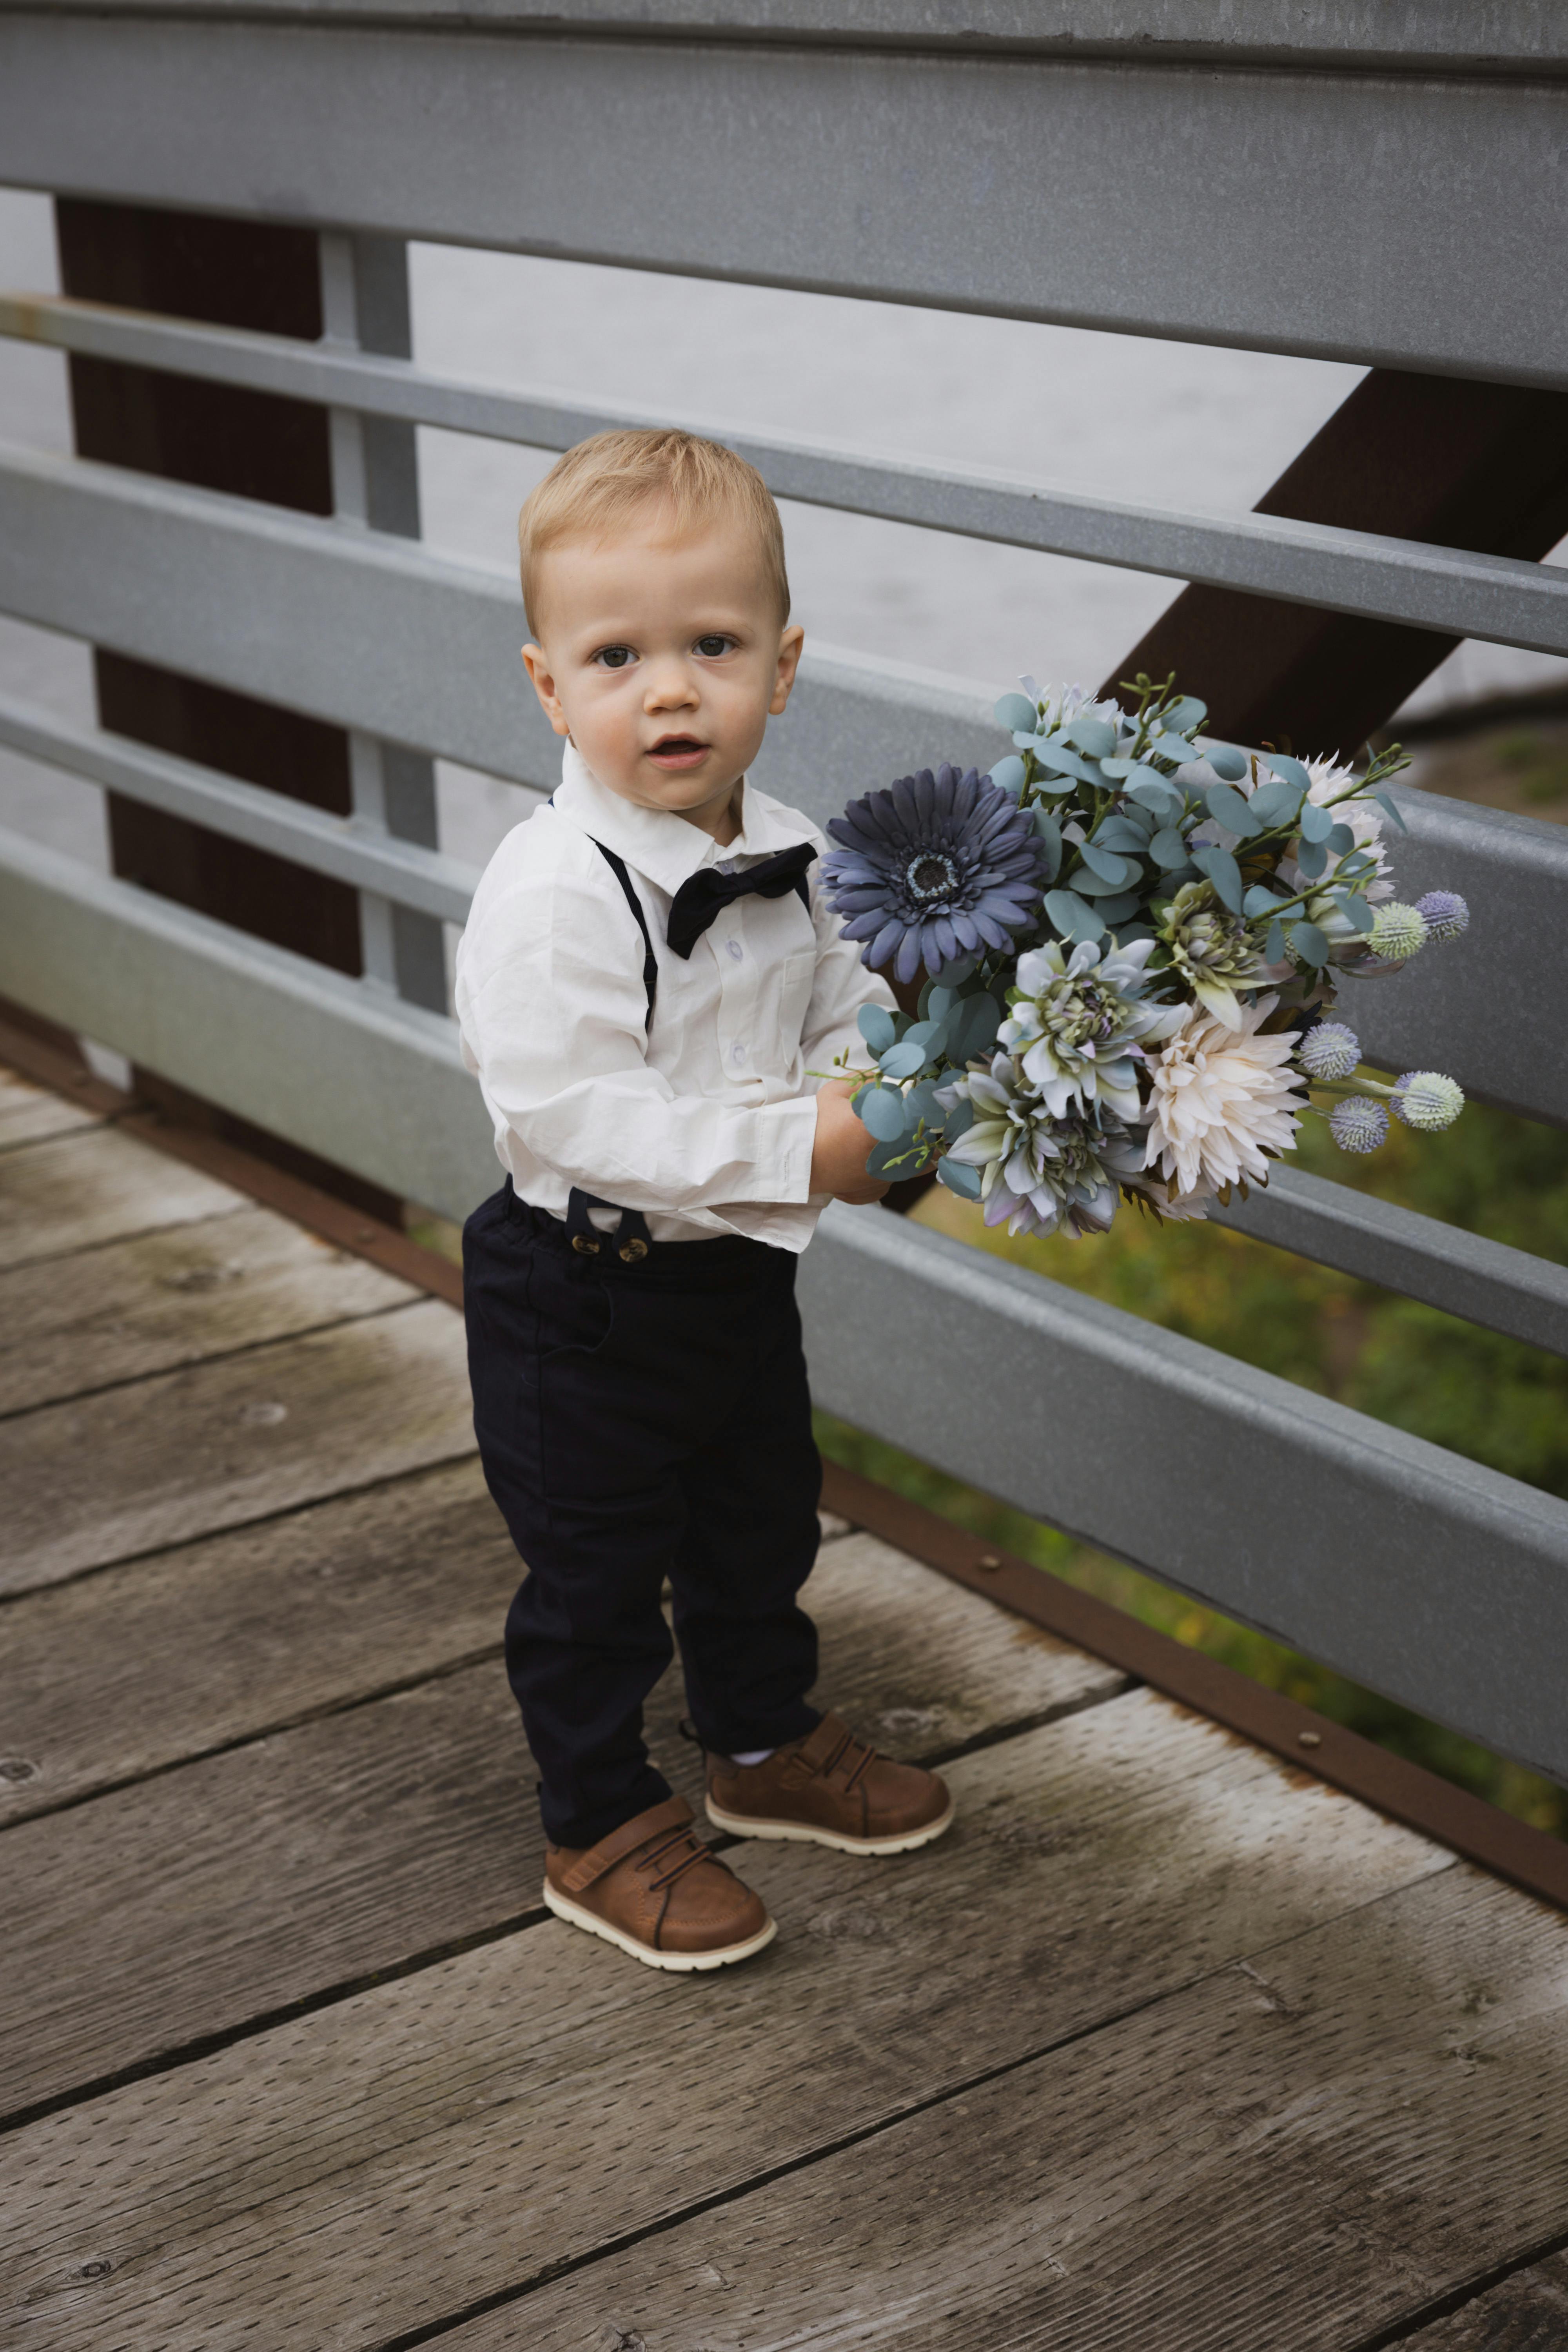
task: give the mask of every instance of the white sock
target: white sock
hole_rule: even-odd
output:
[[[772,1748],[752,1751],[738,1752],[731,1754],[731,1761],[736,1765],[744,1768],[755,1766],[768,1759],[776,1751]]]

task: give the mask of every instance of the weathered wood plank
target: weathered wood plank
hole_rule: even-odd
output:
[[[179,1761],[497,1652],[506,1608],[519,1576],[516,1554],[473,1460],[384,1485],[13,1601],[4,1617],[5,1780],[0,1781],[0,1822],[11,1822]]]
[[[110,1125],[19,1147],[0,1158],[0,1267],[62,1256],[133,1234],[210,1217],[247,1205],[243,1195],[199,1171],[154,1150]]]
[[[1405,2339],[1406,2352],[1562,2352],[1568,2340],[1568,2253],[1559,2252],[1512,2275],[1444,2319]]]
[[[1212,2352],[1218,2346],[1342,2352],[1568,2222],[1568,1922],[1459,1864],[1447,1874],[1235,1966],[1175,1999],[443,2337],[447,2352],[552,2351],[598,2340],[705,2347],[812,2347],[812,2351],[1098,2352],[1157,2345],[1162,2352]]]
[[[15,1600],[5,1612],[5,1772],[0,1779],[0,1822],[12,1822],[212,1749],[419,1679],[499,1646],[504,1613],[521,1570],[476,1462],[464,1462]],[[984,1733],[1119,1691],[1125,1677],[992,1608],[868,1537],[827,1545],[805,1596],[824,1626],[824,1687],[883,1748],[900,1753],[942,1753]],[[679,1687],[673,1682],[659,1702],[671,1735]]]
[[[100,1124],[100,1116],[80,1105],[27,1081],[0,1066],[0,1151]]]
[[[383,1314],[21,1415],[0,1423],[0,1523],[7,1528],[0,1591],[18,1591],[469,1452],[473,1444],[461,1318],[439,1301],[421,1300]]]
[[[802,1846],[749,1849],[745,1867],[783,1923],[779,1941],[759,1961],[717,1979],[663,1979],[552,1920],[366,1991],[206,2058],[37,2121],[0,2144],[0,2198],[26,2200],[27,2251],[13,2264],[9,2308],[47,2352],[108,2352],[134,2342],[178,2352],[222,2352],[257,2336],[347,2352],[439,2319],[861,2131],[1425,1876],[1458,1870],[1432,1846],[1143,1691],[972,1753],[950,1768],[961,1819],[939,1845],[879,1865]],[[1198,2036],[1187,2085],[1158,2026],[1115,2099],[1096,2089],[1098,2036],[1068,2057],[1088,2078],[1058,2119],[1035,2094],[1026,2103],[1036,2165],[1056,2166],[1075,2113],[1115,2154],[1111,2203],[1132,2205],[1158,2150],[1178,2163],[1182,2131],[1224,2049]],[[574,2281],[564,2332],[498,2314],[494,2342],[533,2351],[586,2342],[619,2305],[620,2269]],[[907,2217],[930,2189],[914,2173],[866,2206],[856,2183],[877,2158],[868,2148],[846,2159],[821,2243]],[[723,2335],[699,2335],[680,2315],[647,2339],[654,2352],[786,2340],[763,2313]],[[1255,1977],[1229,1974],[1224,2017],[1255,2003],[1277,2036],[1284,2015]],[[1531,1906],[1487,1887],[1489,1957]],[[638,2247],[633,2272],[651,2286],[666,2274],[663,2249]],[[1155,2074],[1163,2095],[1152,2116],[1121,2113]],[[971,2251],[1000,2224],[969,2202]],[[1009,2126],[1002,2113],[974,2132],[975,2152]],[[1142,2162],[1128,2121],[1152,2134]],[[1367,2045],[1350,2021],[1358,2071]]]
[[[7,1832],[0,1843],[7,1911],[0,1939],[0,2077],[8,2112],[537,1908],[543,1858],[530,1766],[499,1661],[250,1745]],[[188,1555],[79,1586],[70,1709],[89,1758],[126,1736],[155,1756],[160,1740],[199,1738],[288,1691],[288,1650],[320,1652],[319,1675],[353,1688],[354,1593],[339,1597],[330,1623],[310,1585],[331,1564],[329,1518],[342,1529],[345,1555],[400,1502],[414,1523],[438,1482],[398,1483],[366,1519],[342,1511],[256,1531],[255,1543],[205,1546]],[[808,1589],[823,1635],[824,1691],[900,1752],[924,1752],[1120,1690],[1122,1678],[863,1537],[827,1545]],[[120,1638],[117,1589],[127,1590],[126,1642],[151,1684],[124,1734],[86,1727],[94,1663]],[[649,1707],[649,1741],[674,1782],[700,1802],[698,1760],[676,1729],[685,1699],[672,1673]],[[478,1505],[447,1536],[480,1548],[469,1608],[489,1579],[495,1595],[486,1631],[498,1645],[511,1570]],[[171,1725],[142,1731],[158,1706],[160,1646],[182,1641],[183,1601],[199,1624],[198,1585],[212,1617],[182,1665],[169,1667]],[[243,1593],[247,1565],[274,1539],[279,1565],[261,1574],[254,1620]],[[437,1531],[424,1519],[432,1557],[416,1587],[436,1613]],[[208,1666],[218,1678],[205,1718],[199,1684]],[[384,1668],[388,1655],[366,1625],[360,1638]],[[101,1696],[106,1716],[121,1690],[111,1677]],[[258,1694],[243,1690],[254,1652]],[[52,1671],[35,1643],[37,1671]]]
[[[69,1258],[29,1264],[0,1272],[0,1413],[15,1412],[384,1309],[419,1296],[411,1286],[264,1209],[250,1207],[214,1218],[145,1234]]]

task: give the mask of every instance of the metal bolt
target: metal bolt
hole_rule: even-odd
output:
[[[997,1572],[1003,1568],[1004,1563],[1000,1556],[990,1552],[979,1556],[977,1565],[980,1570],[986,1572]]]
[[[1304,1729],[1298,1734],[1299,1744],[1305,1748],[1314,1748],[1321,1746],[1321,1736],[1317,1730]]]

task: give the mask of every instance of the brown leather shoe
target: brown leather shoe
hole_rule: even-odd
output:
[[[652,1968],[679,1972],[711,1969],[749,1957],[771,1942],[777,1929],[761,1899],[694,1833],[691,1807],[674,1794],[616,1829],[589,1850],[547,1846],[544,1902],[556,1916],[608,1941]]]
[[[734,1834],[768,1839],[804,1840],[858,1854],[890,1854],[919,1847],[939,1837],[952,1822],[953,1800],[940,1776],[917,1767],[894,1763],[857,1737],[841,1717],[829,1713],[807,1737],[777,1750],[762,1763],[747,1768],[712,1752],[707,1757],[707,1814],[712,1824]]]

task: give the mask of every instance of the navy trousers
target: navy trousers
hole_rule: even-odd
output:
[[[516,1200],[509,1182],[470,1217],[464,1234],[465,1303],[476,1431],[487,1481],[529,1570],[506,1621],[506,1665],[538,1769],[544,1831],[554,1843],[585,1847],[670,1793],[642,1742],[642,1704],[674,1654],[660,1595],[668,1578],[690,1715],[704,1746],[727,1753],[778,1746],[805,1735],[820,1718],[805,1696],[816,1677],[816,1632],[795,1601],[816,1555],[820,1479],[794,1289],[795,1255],[742,1237],[651,1246],[629,1264],[606,1242],[595,1258],[575,1254],[561,1222]]]

